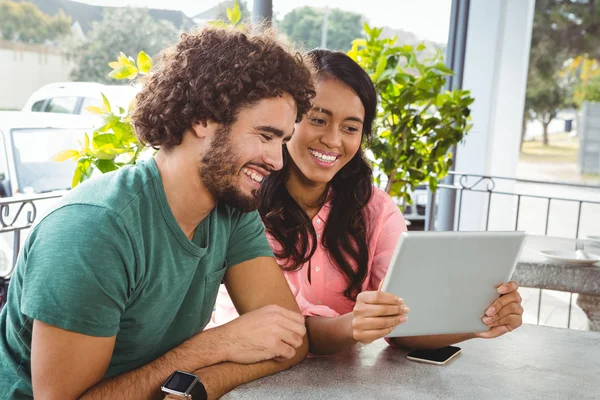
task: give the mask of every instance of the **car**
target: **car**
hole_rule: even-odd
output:
[[[60,163],[55,162],[52,157],[61,151],[79,148],[79,143],[86,132],[91,133],[99,124],[97,118],[91,116],[69,115],[53,113],[41,113],[10,111],[0,111],[0,197],[8,197],[26,194],[44,193],[57,190],[62,190],[70,188],[76,162],[70,160]]]
[[[93,114],[85,109],[89,106],[101,107],[103,102],[101,93],[106,96],[113,108],[117,107],[121,107],[126,110],[138,91],[137,87],[126,85],[107,85],[91,82],[60,82],[45,85],[32,94],[23,106],[22,111],[27,112],[59,113],[66,114],[86,115]]]
[[[83,137],[85,132],[92,132],[98,119],[92,117],[51,113],[41,113],[10,111],[0,111],[0,197],[10,197],[9,201],[24,199],[37,194],[66,190],[70,188],[76,162],[71,160],[60,163],[53,161],[53,156],[63,150],[80,148],[79,142]],[[12,269],[14,248],[19,242],[11,228],[27,225],[31,208],[27,206],[20,212],[20,203],[0,207],[1,228],[6,228],[6,232],[0,234],[0,282],[9,275]],[[35,214],[37,220],[52,209],[56,199],[36,200]],[[23,231],[21,237],[27,232]]]

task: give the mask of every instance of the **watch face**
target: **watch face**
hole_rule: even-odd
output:
[[[183,372],[177,371],[171,375],[171,376],[164,385],[163,387],[170,390],[181,393],[186,393],[192,384],[197,378],[196,376]]]

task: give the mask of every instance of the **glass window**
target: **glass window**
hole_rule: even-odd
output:
[[[81,115],[91,115],[93,114],[86,110],[87,107],[92,106],[100,108],[102,107],[102,100],[100,99],[89,97],[84,97],[80,112]]]
[[[75,112],[75,108],[77,104],[78,97],[58,97],[50,99],[45,111],[48,112],[59,113],[72,114]]]
[[[30,111],[37,112],[42,112],[43,110],[44,102],[45,104],[46,100],[41,100],[36,102],[35,102],[32,107],[32,110]]]

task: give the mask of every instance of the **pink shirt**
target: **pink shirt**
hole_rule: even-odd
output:
[[[330,203],[326,203],[313,219],[312,222],[318,238],[318,246],[310,262],[311,274],[311,282],[308,281],[308,262],[299,269],[292,272],[283,272],[304,316],[319,316],[334,317],[345,314],[353,310],[355,302],[346,298],[343,294],[348,285],[345,274],[338,270],[321,243],[321,236],[324,231],[330,209]],[[372,197],[367,206],[367,219],[369,258],[367,275],[361,290],[377,290],[380,282],[386,274],[395,247],[401,233],[407,230],[404,219],[398,207],[393,201],[388,194],[378,188],[374,188]],[[212,319],[206,329],[227,323],[238,316],[237,312],[230,299],[224,285],[221,285]],[[273,249],[277,249],[280,245],[268,234],[269,243]],[[285,265],[286,260],[278,259],[279,265]]]

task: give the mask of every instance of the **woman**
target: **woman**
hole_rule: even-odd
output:
[[[358,342],[368,343],[389,334],[397,325],[406,321],[409,308],[396,296],[378,290],[389,265],[399,235],[406,230],[405,221],[397,206],[386,193],[372,186],[372,171],[360,145],[371,137],[377,102],[374,86],[365,71],[345,54],[324,50],[310,51],[317,68],[316,96],[313,107],[302,121],[296,125],[294,136],[283,149],[285,167],[266,178],[260,190],[260,212],[266,227],[270,243],[306,319],[311,353],[317,355],[335,354]],[[480,334],[423,336],[391,339],[389,343],[411,348],[437,348],[475,337],[496,337],[521,325],[522,309],[516,283],[512,282],[498,288],[503,296],[487,310],[485,322],[492,327],[491,331]],[[221,325],[238,315],[222,287],[212,325]]]

